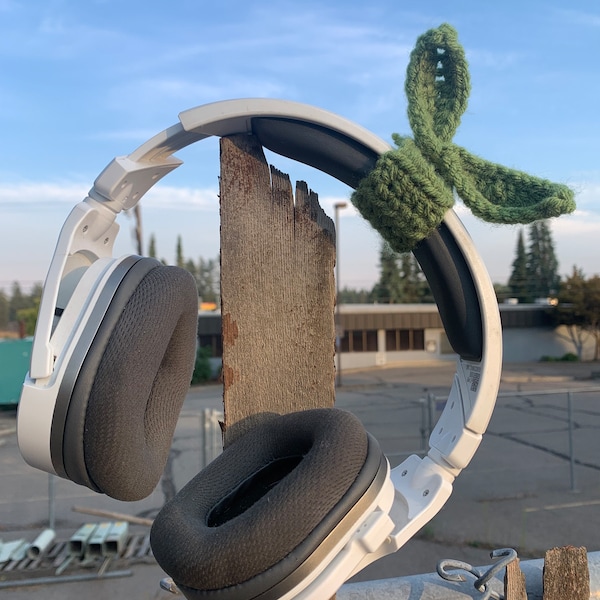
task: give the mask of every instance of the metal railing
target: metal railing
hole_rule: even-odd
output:
[[[206,466],[220,454],[223,448],[222,443],[221,423],[225,417],[222,411],[216,409],[204,408],[200,414],[200,429],[202,437],[200,463],[202,469]]]
[[[337,600],[463,600],[470,599],[483,600],[485,594],[475,588],[472,581],[452,582],[442,579],[438,572],[425,574],[356,583],[345,584],[336,594]],[[521,561],[520,567],[525,577],[528,600],[543,600],[543,577],[544,559]],[[600,552],[590,552],[588,556],[590,598],[598,598],[600,594]],[[503,586],[504,570],[500,570],[490,581],[491,598],[503,597]],[[482,571],[490,567],[482,567]]]
[[[570,388],[551,390],[500,392],[497,397],[499,400],[509,398],[528,398],[543,396],[564,396],[565,404],[568,444],[568,454],[564,455],[558,452],[552,453],[569,461],[569,468],[570,490],[573,492],[577,491],[575,469],[577,462],[574,440],[574,433],[576,426],[574,415],[574,397],[578,395],[592,393],[600,394],[600,387],[590,387],[588,388]],[[421,401],[426,409],[422,409],[421,444],[423,450],[427,451],[427,442],[435,426],[438,414],[442,411],[448,396],[437,396],[431,393]],[[546,450],[544,447],[539,450]]]

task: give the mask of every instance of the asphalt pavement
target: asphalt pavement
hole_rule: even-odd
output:
[[[452,558],[478,565],[489,564],[491,548],[515,547],[522,559],[542,557],[545,551],[555,546],[584,546],[590,551],[600,551],[600,379],[594,379],[599,368],[591,363],[521,363],[504,365],[500,397],[482,445],[468,468],[456,480],[453,494],[441,512],[398,552],[375,563],[353,578],[359,581],[433,572],[439,559]],[[25,465],[17,450],[14,411],[0,411],[0,538],[4,543],[22,538],[30,542],[53,521],[58,539],[66,542],[81,524],[108,520],[90,513],[98,509],[116,517],[121,514],[150,522],[165,501],[194,476],[211,450],[203,438],[205,409],[221,410],[221,387],[217,385],[191,388],[182,411],[165,474],[153,494],[143,501],[131,503],[118,502],[57,478],[51,478]],[[353,411],[378,439],[393,467],[409,454],[423,451],[431,416],[435,419],[449,390],[454,369],[453,363],[442,362],[433,364],[413,364],[343,374],[342,386],[337,393],[337,406]],[[0,597],[4,600],[86,598],[166,599],[175,597],[158,587],[163,575],[147,546],[148,525],[131,523],[130,535],[137,545],[128,557],[105,565],[105,577],[97,578],[101,563],[91,561],[87,567],[72,564],[56,577],[60,556],[44,570],[21,561],[8,571],[0,564]],[[572,425],[569,429],[569,399]]]

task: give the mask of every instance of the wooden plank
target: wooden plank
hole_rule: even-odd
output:
[[[505,600],[527,600],[526,583],[525,576],[520,567],[520,562],[518,558],[506,566],[504,581],[504,596]]]
[[[546,552],[545,557],[543,576],[543,600],[590,600],[590,585],[587,552],[586,547],[578,547],[568,546],[561,548],[554,548]]]
[[[272,413],[282,414],[303,409],[334,406],[334,315],[335,287],[334,283],[335,245],[334,224],[319,206],[317,197],[303,182],[297,185],[295,203],[289,178],[275,169],[269,170],[262,148],[254,136],[238,135],[221,139],[220,205],[221,209],[221,293],[222,313],[225,446]]]

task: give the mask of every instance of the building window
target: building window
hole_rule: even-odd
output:
[[[222,347],[222,339],[221,335],[211,334],[204,334],[198,336],[198,342],[199,346],[203,348],[208,347],[211,351],[211,357],[222,357],[223,350]]]
[[[341,340],[341,352],[377,352],[377,330],[351,330],[346,332],[344,336]]]
[[[386,347],[386,351],[401,351],[424,350],[424,329],[394,329],[385,331]]]

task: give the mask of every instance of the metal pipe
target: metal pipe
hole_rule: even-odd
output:
[[[54,540],[56,535],[55,531],[51,527],[41,532],[27,550],[27,557],[34,560],[44,554]]]
[[[81,574],[62,576],[56,576],[38,577],[26,579],[22,579],[11,581],[0,581],[0,588],[25,587],[35,585],[43,585],[59,583],[76,582],[80,582],[105,579],[110,579],[120,577],[130,576],[134,573],[131,570],[108,571],[101,575],[93,574]]]
[[[459,582],[455,583],[443,580],[437,573],[431,573],[404,577],[346,584],[336,594],[337,600],[412,600],[465,600],[469,598],[476,600],[481,600],[481,593],[472,585],[473,581]],[[543,575],[544,559],[536,559],[521,562],[520,566],[525,576],[528,600],[543,600]],[[590,552],[588,556],[588,565],[590,576],[590,585],[591,597],[596,598],[600,593],[600,552]],[[503,571],[496,575],[490,583],[495,592],[503,593]],[[482,571],[489,567],[481,567]]]

